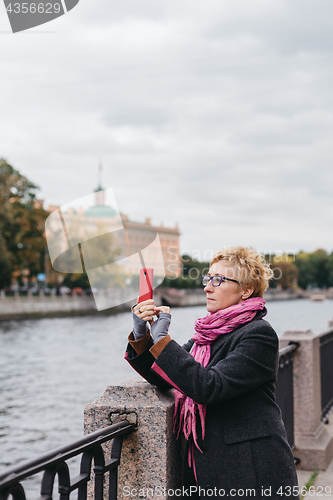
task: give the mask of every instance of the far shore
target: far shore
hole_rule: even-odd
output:
[[[107,315],[117,314],[123,312],[128,312],[135,301],[135,299],[112,308],[99,311],[96,308],[95,302],[92,296],[81,295],[63,296],[46,296],[42,294],[38,296],[20,296],[17,292],[14,296],[8,297],[2,292],[0,298],[0,320],[12,320],[42,318],[94,315],[98,314]],[[206,297],[202,289],[192,289],[156,288],[154,292],[155,301],[157,305],[169,305],[173,307],[184,307],[206,305]],[[309,299],[319,301],[329,299],[333,299],[333,290],[305,290],[292,289],[288,290],[270,289],[264,296],[266,301],[292,300],[299,299]]]

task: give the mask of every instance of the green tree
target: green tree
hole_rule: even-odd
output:
[[[281,285],[283,289],[288,289],[293,287],[297,279],[299,271],[295,264],[290,262],[282,261],[273,264],[272,267],[274,274],[274,289],[277,284]]]
[[[305,289],[309,286],[324,288],[330,285],[330,266],[332,266],[330,258],[325,250],[319,249],[312,253],[301,252],[296,256],[295,263],[299,271],[298,283],[301,288]]]
[[[321,288],[326,288],[328,285],[328,255],[326,251],[322,249],[318,249],[310,255],[310,260],[315,270],[315,285]]]
[[[0,288],[9,285],[14,274],[20,282],[25,271],[29,270],[29,277],[35,276],[44,269],[44,255],[46,243],[44,233],[44,223],[48,213],[36,201],[36,192],[39,188],[15,169],[4,159],[0,159],[0,250],[1,254],[0,261]]]
[[[302,289],[306,289],[310,285],[314,285],[315,281],[315,268],[313,263],[310,259],[310,254],[302,251],[296,255],[295,260],[295,264],[299,271],[298,276],[298,284]]]
[[[170,277],[166,277],[163,282],[162,286],[175,288],[180,289],[187,289],[202,288],[202,278],[203,274],[207,274],[209,267],[209,262],[200,262],[197,260],[186,254],[181,256],[182,262],[182,271],[181,276],[176,278]]]
[[[185,254],[181,256],[182,262],[182,277],[186,278],[187,277],[195,281],[199,279],[201,285],[201,279],[202,275],[208,272],[209,268],[209,262],[200,262],[196,259],[188,255]]]
[[[333,285],[333,252],[328,256],[327,261],[327,282],[329,287],[332,287]]]

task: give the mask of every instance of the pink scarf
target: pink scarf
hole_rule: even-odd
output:
[[[205,367],[208,365],[211,354],[211,343],[221,335],[232,332],[236,328],[252,320],[255,316],[258,310],[262,310],[265,305],[265,300],[260,297],[254,297],[214,313],[208,313],[206,316],[195,321],[195,333],[192,338],[194,341],[194,346],[191,353],[195,360]],[[199,413],[202,432],[202,440],[205,436],[205,427],[206,405],[199,404],[176,389],[174,391],[175,400],[174,423],[174,431],[178,438],[181,431],[189,442],[188,455],[188,461],[189,467],[193,467],[194,475],[197,482],[197,477],[194,459],[194,445],[202,452],[197,442],[196,423],[196,414]]]

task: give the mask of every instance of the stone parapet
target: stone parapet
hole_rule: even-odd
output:
[[[134,497],[127,492],[136,491],[138,498],[140,489],[146,493],[142,496],[147,496],[147,487],[155,494],[163,488],[167,490],[179,488],[181,484],[181,462],[179,444],[174,437],[172,427],[174,407],[174,399],[172,391],[162,392],[155,387],[139,378],[136,378],[107,388],[102,397],[86,406],[84,412],[84,422],[85,434],[93,432],[125,418],[136,424],[136,429],[124,439],[118,476],[118,499]],[[164,498],[164,494],[159,495]]]
[[[300,460],[300,468],[307,470],[326,470],[333,457],[333,440],[326,430],[325,426],[321,420],[321,391],[320,368],[320,336],[313,334],[311,330],[301,329],[287,330],[280,339],[280,347],[285,347],[291,342],[299,342],[300,346],[295,353],[293,363],[294,418],[295,448],[294,453]]]

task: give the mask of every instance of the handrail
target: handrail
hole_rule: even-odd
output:
[[[326,331],[325,329],[324,331],[317,334],[315,335],[319,337],[320,337],[320,338],[329,334],[333,332],[333,327],[329,327]]]
[[[322,418],[323,422],[328,423],[328,418],[327,416],[333,406],[333,390],[332,386],[333,368],[332,364],[333,354],[333,330],[332,328],[320,334],[319,344],[320,352],[320,367],[321,389]]]
[[[15,498],[26,500],[24,490],[20,482],[24,479],[45,470],[42,482],[42,497],[46,492],[52,499],[52,492],[55,475],[59,474],[59,489],[66,490],[68,494],[75,489],[79,489],[79,498],[86,498],[86,494],[82,490],[87,488],[87,484],[90,479],[90,471],[93,457],[95,460],[95,480],[99,480],[97,476],[102,475],[117,468],[120,462],[121,447],[124,434],[130,433],[135,427],[126,420],[122,421],[92,433],[73,443],[55,449],[36,458],[6,469],[0,475],[0,499],[7,499],[10,494]],[[69,459],[82,453],[81,467],[79,476],[71,480],[66,462]],[[111,455],[111,460],[105,462],[103,450],[101,444],[110,440],[114,438]],[[109,486],[113,493],[112,498],[116,498],[116,486],[117,474],[115,474],[115,483]],[[102,500],[99,494],[97,500]]]
[[[279,349],[279,357],[280,357],[290,352],[292,352],[296,350],[299,346],[300,345],[299,342],[290,342],[288,346],[282,347],[284,348]]]
[[[297,342],[292,342],[284,348],[279,349],[279,367],[276,385],[276,399],[282,413],[282,417],[285,425],[288,441],[291,447],[294,448],[294,424],[293,401],[293,363],[294,353],[298,348],[300,344]]]

